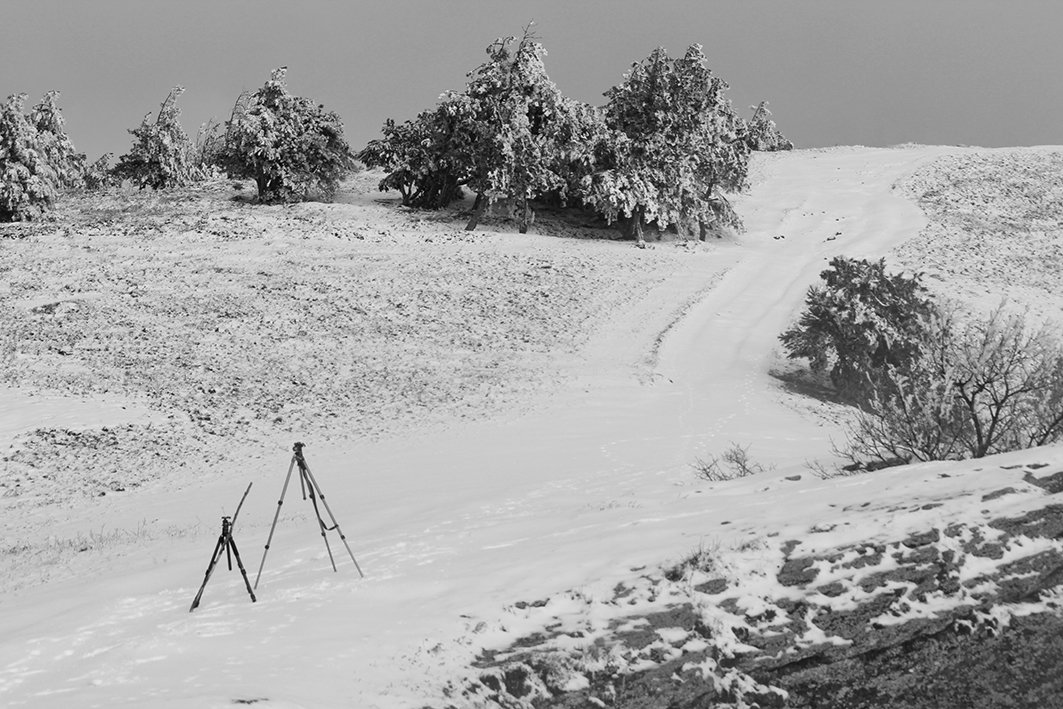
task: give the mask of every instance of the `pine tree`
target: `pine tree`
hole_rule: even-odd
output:
[[[129,131],[134,138],[130,152],[121,156],[112,173],[118,180],[129,179],[141,189],[148,187],[156,189],[185,185],[205,177],[204,172],[196,162],[192,143],[179,121],[180,110],[177,106],[177,100],[184,91],[183,86],[176,86],[169,93],[162,103],[153,121],[151,113],[145,115],[140,126]]]
[[[58,102],[58,91],[46,94],[27,116],[24,112],[26,94],[10,95],[0,109],[0,221],[30,220],[40,216],[51,208],[61,189],[82,187],[85,157],[75,151],[67,135]]]
[[[220,160],[231,176],[255,180],[260,200],[266,202],[304,200],[316,193],[327,200],[333,197],[341,179],[353,167],[353,157],[343,134],[343,126],[339,116],[306,98],[290,95],[285,82],[286,66],[273,71],[269,80],[236,109],[226,128],[225,145]]]
[[[912,277],[886,272],[884,259],[874,262],[835,256],[822,274],[823,286],[812,286],[807,293],[805,309],[796,324],[779,337],[790,358],[807,358],[814,372],[829,371],[831,381],[839,391],[855,400],[865,400],[876,387],[888,367],[907,373],[919,355],[929,326],[936,313],[936,307],[917,275]]]
[[[562,189],[566,184],[557,171],[559,123],[565,99],[546,73],[544,62],[546,51],[531,33],[530,25],[521,37],[500,38],[487,49],[489,60],[470,73],[466,93],[471,103],[476,137],[469,187],[477,193],[477,205],[467,228],[474,229],[485,207],[499,200],[511,199],[520,217],[520,232],[526,232],[533,217],[529,201],[551,191]]]
[[[597,171],[582,180],[581,198],[611,222],[620,217],[632,218],[640,243],[644,224],[654,222],[662,229],[677,223],[697,224],[703,233],[714,220],[740,227],[740,223],[723,194],[740,190],[746,186],[749,150],[744,138],[744,125],[725,96],[728,85],[708,69],[701,45],[692,45],[681,59],[672,60],[661,47],[626,72],[622,83],[606,92],[605,122],[613,133],[611,150]]]
[[[747,142],[752,150],[768,152],[793,150],[794,144],[785,138],[774,121],[771,112],[767,109],[767,101],[763,101],[753,108],[753,115],[748,123],[747,136]]]

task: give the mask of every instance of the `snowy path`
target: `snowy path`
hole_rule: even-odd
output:
[[[459,426],[443,434],[343,450],[309,444],[305,452],[367,576],[360,580],[334,537],[339,573],[333,575],[306,506],[290,488],[259,590],[259,602],[251,605],[236,573],[219,568],[195,614],[186,613],[214,543],[210,538],[147,540],[138,555],[113,564],[102,582],[57,584],[0,603],[0,705],[15,707],[218,707],[254,700],[262,707],[415,707],[478,648],[453,641],[494,625],[507,604],[618,579],[633,566],[652,565],[686,554],[707,541],[736,537],[817,513],[819,481],[808,475],[784,493],[774,481],[803,469],[805,460],[828,455],[830,430],[788,408],[768,373],[779,333],[796,313],[805,290],[832,255],[879,256],[921,228],[920,210],[889,191],[893,182],[947,149],[843,149],[770,157],[762,180],[737,206],[748,224],[739,246],[721,249],[721,262],[734,261],[729,271],[663,338],[651,382],[639,381],[627,361],[590,372],[543,413],[517,419]],[[289,458],[280,453],[225,482],[161,499],[145,498],[128,519],[200,517],[208,529],[217,522],[212,512],[234,505],[248,477],[256,481],[235,536],[253,578]],[[755,480],[709,490],[695,480],[689,466],[697,456],[721,451],[733,441],[748,444],[755,459],[778,469]],[[795,510],[794,496],[807,493],[807,505]],[[611,361],[604,348],[588,362]]]

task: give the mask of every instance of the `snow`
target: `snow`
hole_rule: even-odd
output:
[[[41,427],[80,430],[131,423],[149,424],[163,419],[150,409],[126,398],[114,396],[96,396],[92,398],[76,398],[26,392],[15,387],[0,385],[0,451],[6,451],[12,447],[17,436]]]
[[[443,704],[441,688],[462,678],[475,654],[537,629],[539,620],[592,607],[602,630],[619,612],[604,600],[616,584],[705,548],[718,551],[721,567],[747,584],[740,591],[745,608],[783,592],[774,576],[780,554],[763,539],[796,540],[803,555],[963,520],[979,520],[1040,505],[1041,491],[1022,482],[1023,466],[1034,461],[1063,467],[1063,448],[1049,448],[961,464],[928,464],[823,480],[808,469],[809,461],[834,462],[831,443],[842,435],[830,416],[811,411],[768,374],[779,359],[776,339],[800,308],[804,292],[832,256],[876,257],[888,254],[922,230],[927,220],[916,204],[891,188],[935,159],[968,150],[944,147],[878,149],[853,147],[758,156],[756,183],[736,204],[749,230],[733,242],[709,246],[690,269],[679,269],[647,298],[628,300],[568,362],[564,385],[542,389],[534,404],[498,412],[485,420],[455,420],[442,426],[365,440],[331,431],[343,421],[313,428],[314,438],[298,433],[201,481],[143,487],[96,501],[19,509],[16,521],[0,499],[5,573],[20,574],[21,584],[0,598],[0,704],[10,707],[225,707],[240,702],[266,707],[412,707]],[[253,581],[297,438],[366,578],[360,578],[334,531],[328,535],[339,571],[333,573],[312,510],[294,485],[288,489],[253,604],[237,572],[219,565],[195,613],[188,613],[221,526],[249,481],[254,484],[233,534]],[[44,426],[97,427],[144,421],[157,414],[119,396],[62,399],[8,389],[0,393],[0,451],[17,444],[19,435]],[[741,442],[767,472],[718,484],[699,481],[689,467],[697,458]],[[67,570],[45,570],[46,550],[95,533],[98,542],[86,553],[55,554]],[[505,234],[497,249],[532,254],[548,238]],[[31,558],[20,560],[12,547],[30,533],[49,542]],[[981,495],[1009,485],[1022,493],[982,503]],[[707,621],[739,622],[720,608],[705,607]],[[806,642],[837,642],[813,625]],[[678,629],[658,629],[662,638],[683,642]],[[1010,559],[1042,547],[1009,549]],[[566,249],[564,240],[550,240],[548,249]]]

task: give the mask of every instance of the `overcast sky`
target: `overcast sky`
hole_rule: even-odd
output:
[[[377,135],[385,118],[406,119],[433,105],[442,90],[463,88],[466,73],[484,60],[484,48],[496,37],[517,34],[530,19],[548,52],[547,72],[568,96],[598,104],[631,64],[661,45],[679,57],[690,43],[702,43],[712,69],[731,85],[730,98],[741,111],[762,99],[768,100],[782,131],[801,148],[843,144],[890,145],[906,142],[995,146],[1063,144],[1063,3],[1059,0],[732,0],[560,0],[556,1],[462,0],[359,2],[342,0],[2,0],[4,29],[0,49],[0,95],[28,92],[31,105],[48,89],[59,89],[68,131],[77,147],[93,159],[105,151],[126,152],[130,139],[126,132],[159,104],[174,84],[184,85],[182,121],[190,135],[209,117],[226,118],[239,91],[260,87],[274,67],[288,65],[288,89],[340,113],[355,149]]]

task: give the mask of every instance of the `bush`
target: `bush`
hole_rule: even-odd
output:
[[[179,122],[180,109],[176,105],[177,98],[184,92],[184,87],[176,86],[169,93],[161,105],[156,117],[152,121],[152,114],[145,115],[140,126],[128,132],[135,138],[130,152],[120,157],[112,172],[117,180],[129,179],[141,189],[149,186],[153,189],[167,188],[184,185],[202,179],[207,175],[204,167],[197,163],[193,144]]]
[[[730,447],[720,457],[714,456],[708,459],[697,459],[693,466],[697,477],[710,482],[717,482],[731,480],[764,472],[764,467],[752,459],[749,455],[749,445],[743,447],[737,443],[732,442]]]
[[[835,256],[821,275],[824,285],[811,287],[806,295],[805,308],[796,325],[779,336],[789,358],[807,358],[814,373],[828,372],[832,383],[842,396],[856,403],[866,403],[880,388],[887,368],[902,375],[907,373],[928,337],[928,329],[938,310],[917,276],[886,273],[884,259],[877,262]]]
[[[24,114],[25,94],[10,95],[0,109],[0,221],[17,221],[34,219],[50,209],[60,189],[82,186],[85,156],[76,153],[66,134],[58,102],[58,92],[48,92],[28,116]]]
[[[975,320],[961,330],[952,317],[936,318],[921,353],[906,373],[891,368],[879,389],[851,428],[848,454],[853,460],[901,462],[976,458],[1063,441],[1063,341],[1058,333],[1045,328],[1030,332],[1020,316],[999,309],[984,320]]]
[[[238,105],[226,125],[225,144],[220,161],[231,177],[253,179],[256,184],[260,201],[268,202],[305,200],[316,194],[329,200],[333,197],[341,179],[353,166],[353,157],[343,135],[343,127],[339,116],[305,98],[292,96],[288,91],[284,80],[286,67],[274,71],[264,86],[249,96],[243,105]]]

